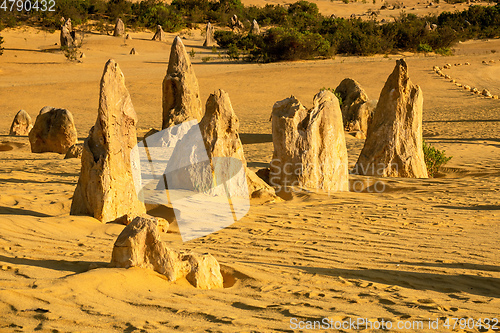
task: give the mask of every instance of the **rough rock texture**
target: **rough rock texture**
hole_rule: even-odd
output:
[[[150,215],[146,214],[144,214],[140,216],[141,218],[152,219],[154,220],[157,226],[157,230],[160,232],[164,232],[164,233],[168,232],[169,227],[169,223],[166,219],[159,217],[154,217]],[[138,217],[135,215],[126,214],[112,221],[112,223],[127,225],[128,225],[133,222],[133,220]]]
[[[18,112],[14,118],[10,128],[9,135],[15,136],[20,135],[28,135],[33,126],[32,124],[30,115],[24,110],[23,110],[18,111]]]
[[[157,41],[166,41],[166,36],[163,30],[161,25],[157,25],[157,29],[155,34],[152,39],[152,40]]]
[[[113,36],[123,36],[125,32],[125,26],[123,22],[120,18],[118,18],[115,25]]]
[[[154,270],[159,273],[165,275],[169,281],[175,281],[184,277],[194,286],[201,289],[223,288],[223,279],[218,262],[214,257],[209,254],[179,253],[167,247],[160,239],[157,227],[157,222],[155,218],[149,218],[138,216],[129,224],[124,229],[115,242],[112,254],[111,267],[125,268],[134,267],[140,267]]]
[[[260,28],[256,20],[254,19],[252,22],[251,33],[254,34],[260,34]]]
[[[36,119],[32,129],[29,133],[29,139],[32,153],[54,152],[62,154],[65,154],[70,147],[77,142],[77,134],[72,115],[68,110],[64,109],[43,107]]]
[[[366,108],[360,110],[361,106],[365,104],[368,100],[368,97],[366,93],[362,88],[357,81],[347,78],[342,80],[335,90],[335,92],[339,94],[342,100],[342,106],[341,106],[344,128],[351,131],[354,123],[358,121],[360,129],[366,133],[367,127],[371,120],[371,112],[373,112],[373,108]]]
[[[252,171],[247,168],[247,163],[245,158],[242,144],[238,134],[239,126],[239,121],[234,111],[228,94],[222,90],[218,90],[210,95],[206,104],[206,112],[199,125],[204,142],[208,157],[213,161],[213,157],[231,157],[241,161],[246,175],[246,179],[248,187],[248,193],[252,197],[275,197],[274,189],[269,186]]]
[[[214,32],[213,27],[210,22],[208,22],[206,28],[206,33],[205,40],[203,46],[206,47],[211,47],[217,44],[214,38]]]
[[[103,222],[108,222],[127,214],[139,215],[146,212],[144,204],[137,197],[132,174],[132,162],[130,156],[131,149],[137,144],[136,133],[137,117],[125,84],[124,77],[118,65],[114,60],[109,60],[105,66],[100,85],[100,94],[98,114],[96,122],[90,131],[83,148],[81,172],[74,195],[70,214],[75,215],[90,215]]]
[[[83,150],[83,144],[79,143],[72,145],[68,150],[64,158],[64,159],[75,158],[81,158]]]
[[[375,175],[387,177],[400,177],[423,178],[428,177],[422,146],[422,118],[423,96],[421,89],[410,81],[406,62],[402,59],[397,61],[394,70],[387,80],[381,92],[379,100],[373,116],[372,125],[369,127],[365,144],[354,169],[354,173],[365,175]]]
[[[68,29],[69,32],[72,32],[73,31],[72,26],[71,18],[67,18],[69,19],[65,20],[63,25],[64,26]]]
[[[180,38],[176,37],[173,42],[170,55],[169,63],[166,75],[163,81],[163,112],[162,129],[190,120],[197,119],[199,122],[203,116],[198,83],[197,79],[185,48]]]
[[[231,17],[230,21],[230,25],[233,30],[235,29],[244,30],[244,26],[243,24],[238,18],[236,14],[235,14]]]
[[[353,115],[351,122],[347,124],[347,130],[354,131],[354,130],[358,131],[362,131],[365,135],[368,131],[368,127],[369,127],[372,121],[374,112],[378,102],[377,100],[369,100],[361,105]],[[349,129],[353,124],[353,120],[355,125],[357,123],[359,128]]]
[[[66,25],[62,25],[64,26],[61,26],[60,39],[60,43],[61,47],[73,47],[75,46],[75,42],[71,34],[70,29],[69,31]]]
[[[314,97],[312,109],[308,110],[293,96],[278,102],[273,106],[272,117],[272,127],[274,151],[270,167],[270,185],[279,187],[281,191],[287,191],[288,186],[296,186],[329,191],[348,191],[348,168],[347,153],[341,113],[338,100],[333,93],[327,90],[322,90]]]
[[[481,93],[482,95],[488,97],[492,97],[491,91],[490,93],[489,90],[485,89],[484,89],[483,90]]]

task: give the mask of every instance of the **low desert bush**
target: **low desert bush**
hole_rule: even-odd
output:
[[[441,151],[423,141],[424,160],[426,164],[429,177],[433,177],[439,171],[440,167],[447,163],[452,157],[447,157],[444,151]]]
[[[460,40],[483,38],[494,38],[500,36],[500,4],[492,6],[471,6],[463,11],[449,12],[421,17],[403,12],[391,22],[380,23],[374,18],[370,20],[334,18],[321,15],[316,4],[303,0],[286,5],[244,6],[240,0],[173,0],[170,4],[162,0],[143,0],[139,2],[128,0],[56,0],[55,11],[9,12],[0,10],[0,29],[26,23],[41,26],[53,31],[59,28],[61,24],[60,17],[71,18],[74,26],[91,19],[105,24],[114,25],[117,17],[121,18],[128,27],[144,27],[153,29],[162,24],[164,31],[175,32],[187,27],[193,27],[197,24],[210,22],[219,26],[227,26],[232,15],[236,14],[242,22],[257,20],[262,27],[271,26],[267,31],[259,35],[253,36],[226,31],[218,33],[219,46],[227,49],[231,44],[237,47],[240,53],[249,61],[272,61],[306,59],[321,57],[328,57],[332,54],[362,55],[387,54],[396,51],[426,51],[432,49],[441,54],[448,54],[449,47]],[[436,25],[436,28],[429,31],[428,24]]]
[[[423,43],[422,43],[417,47],[417,51],[427,53],[432,52],[433,50],[431,46],[427,44]]]

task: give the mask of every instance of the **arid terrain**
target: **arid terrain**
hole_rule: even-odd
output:
[[[82,142],[96,119],[99,94],[99,82],[105,62],[112,57],[121,67],[139,120],[138,134],[161,127],[161,84],[166,71],[171,43],[151,41],[151,32],[131,32],[132,40],[97,34],[86,34],[81,51],[86,54],[81,63],[68,61],[58,49],[59,35],[28,28],[2,31],[5,50],[0,62],[0,331],[39,332],[171,332],[269,332],[294,331],[291,322],[331,319],[335,321],[363,318],[373,321],[427,321],[440,319],[438,332],[452,331],[442,326],[446,318],[499,318],[500,308],[500,135],[500,100],[470,93],[434,73],[432,67],[469,62],[471,66],[454,66],[443,71],[458,82],[500,94],[500,40],[470,41],[454,46],[454,56],[411,54],[365,57],[342,57],[326,60],[263,64],[233,63],[204,47],[200,31],[182,33],[185,48],[196,53],[193,62],[204,103],[210,93],[219,88],[228,92],[240,123],[240,135],[250,169],[267,167],[273,152],[270,117],[273,103],[293,95],[310,108],[313,96],[323,87],[335,88],[346,76],[357,80],[373,100],[377,98],[397,59],[406,57],[412,81],[421,86],[424,96],[423,131],[425,140],[453,157],[436,178],[410,179],[351,176],[351,186],[379,183],[364,190],[338,193],[298,193],[293,200],[276,203],[253,203],[249,214],[227,229],[183,244],[178,233],[162,233],[162,237],[173,248],[209,252],[219,261],[224,271],[225,289],[199,291],[183,280],[171,283],[155,272],[143,269],[107,269],[115,239],[125,226],[116,224],[103,224],[90,217],[68,215],[80,168],[80,160],[53,153],[31,154],[28,137],[9,137],[9,127],[16,112],[24,108],[34,120],[40,109],[47,105],[70,109]],[[353,167],[364,143],[346,132],[349,163]],[[389,331],[430,332],[427,328]],[[477,328],[462,330],[457,326],[455,331],[478,332]],[[330,1],[321,1],[319,7],[330,5]],[[139,54],[128,55],[133,46]]]

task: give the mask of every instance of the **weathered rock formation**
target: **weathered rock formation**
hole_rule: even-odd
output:
[[[360,130],[367,134],[367,129],[371,121],[373,112],[377,101],[372,101],[366,104],[369,100],[367,95],[358,82],[349,78],[345,78],[334,91],[339,94],[342,99],[342,106],[341,106],[344,128],[349,131],[356,131]]]
[[[138,267],[151,269],[161,274],[166,276],[169,281],[175,281],[185,277],[194,287],[202,289],[223,288],[223,279],[218,262],[213,256],[207,253],[202,255],[194,253],[179,253],[169,248],[160,239],[157,227],[157,219],[138,216],[131,223],[127,225],[117,239],[114,244],[110,266],[120,268]]]
[[[132,48],[129,54],[131,55],[135,55],[139,53],[134,49],[136,48]]]
[[[15,136],[20,135],[28,135],[33,126],[31,122],[31,118],[28,113],[24,110],[20,110],[15,116],[11,125],[9,135]]]
[[[278,102],[273,106],[272,117],[272,127],[274,151],[270,166],[269,181],[272,186],[278,187],[280,191],[289,192],[288,188],[294,186],[331,191],[348,191],[348,170],[347,153],[341,113],[338,100],[333,93],[327,90],[322,90],[314,97],[312,109],[308,110],[293,96]]]
[[[422,145],[422,119],[423,95],[420,87],[413,84],[408,75],[408,68],[405,61],[402,59],[397,61],[394,70],[387,80],[381,92],[377,106],[374,113],[372,123],[368,130],[366,141],[353,172],[358,174],[391,177],[428,178]]]
[[[69,30],[67,31],[71,32],[73,31],[72,26],[71,18],[69,18],[65,21],[64,22],[63,26],[64,26]]]
[[[255,19],[252,21],[251,32],[253,34],[260,34],[260,28],[256,20]]]
[[[152,40],[157,41],[166,41],[166,36],[163,30],[161,25],[157,25],[156,33],[154,35],[152,39]]]
[[[252,171],[247,168],[247,163],[245,158],[242,144],[238,134],[239,126],[239,120],[234,111],[228,94],[222,90],[218,90],[210,95],[207,101],[205,114],[199,125],[209,159],[212,161],[212,167],[215,171],[214,157],[230,157],[241,161],[242,172],[246,175],[246,182],[249,189],[242,189],[243,177],[233,177],[233,188],[232,195],[249,195],[252,197],[275,197],[274,189],[269,186]],[[224,161],[228,165],[217,165],[225,172],[231,172],[231,166],[234,166],[229,159]],[[232,175],[226,175],[225,179],[230,179]],[[234,189],[242,188],[240,191]]]
[[[120,37],[118,36],[123,36],[125,32],[125,26],[123,22],[120,18],[118,18],[115,25],[113,36]]]
[[[65,154],[70,147],[77,142],[77,133],[72,114],[67,109],[52,108],[44,107],[40,112],[36,119],[32,129],[29,133],[29,139],[32,153],[54,152],[62,154]]]
[[[75,191],[71,207],[71,215],[90,215],[103,222],[109,222],[126,214],[139,215],[146,212],[144,204],[137,197],[132,174],[132,165],[136,161],[131,161],[130,157],[132,148],[137,144],[136,133],[137,117],[125,84],[124,77],[117,63],[113,60],[109,60],[105,66],[100,85],[100,94],[98,114],[96,122],[90,131],[83,148],[81,173]]]
[[[81,158],[83,150],[83,144],[79,143],[72,145],[68,150],[64,158],[64,159],[75,158]]]
[[[210,22],[208,22],[206,28],[206,33],[205,40],[203,46],[206,47],[211,47],[215,45],[216,45],[216,43],[214,37],[214,32],[213,27]]]
[[[244,30],[244,26],[243,24],[238,18],[236,14],[235,14],[231,17],[230,21],[230,25],[231,29],[236,30],[234,29]]]
[[[199,97],[199,88],[197,79],[186,51],[181,39],[177,36],[174,40],[171,49],[169,63],[166,75],[163,81],[163,112],[162,129],[179,124],[185,121],[195,119],[200,121],[203,115],[201,101]]]
[[[69,31],[66,25],[62,25],[64,26],[61,26],[60,39],[60,43],[61,47],[73,47],[75,46],[75,42],[71,34],[70,29]]]
[[[228,94],[222,90],[219,90],[209,96],[206,105],[206,112],[199,124],[199,129],[201,137],[194,135],[195,132],[185,136],[177,143],[168,163],[169,174],[168,179],[168,189],[187,189],[195,192],[199,191],[208,195],[247,199],[251,196],[261,198],[274,198],[275,194],[273,189],[248,169],[238,132],[239,126],[239,121],[233,110]],[[183,131],[180,128],[177,132]]]

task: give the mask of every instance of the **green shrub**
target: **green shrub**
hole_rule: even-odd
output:
[[[419,52],[423,52],[428,53],[433,51],[432,47],[429,45],[424,43],[420,43],[417,48],[418,53]]]
[[[228,46],[228,50],[226,52],[230,60],[239,60],[240,52],[238,48],[235,44],[231,44]]]
[[[204,57],[201,58],[202,62],[206,63],[206,62],[210,61],[211,58],[208,56]]]
[[[183,17],[176,11],[175,7],[167,5],[157,0],[146,0],[132,6],[132,13],[138,19],[137,24],[150,28],[156,28],[157,25],[161,25],[164,30],[168,32],[175,32],[185,28],[185,23]]]
[[[440,167],[447,163],[452,157],[446,157],[445,152],[437,149],[429,144],[427,144],[423,140],[423,145],[424,159],[426,164],[429,177],[433,177],[438,172]]]
[[[219,30],[214,32],[214,39],[216,40],[218,45],[222,48],[228,48],[230,44],[237,45],[241,39],[241,36],[231,31],[219,31]]]
[[[192,48],[190,52],[189,53],[190,57],[193,58],[195,57],[196,53],[194,49]]]
[[[449,56],[454,54],[453,53],[452,50],[448,47],[443,47],[435,50],[435,53],[438,54],[445,56]]]
[[[69,61],[73,61],[74,62],[78,60],[78,54],[79,48],[75,46],[70,47],[62,46],[61,49],[64,55]]]
[[[270,61],[308,59],[312,59],[316,57],[326,57],[331,56],[331,45],[329,41],[324,38],[318,33],[312,33],[307,31],[303,33],[295,29],[273,28],[267,31],[263,37],[263,43],[264,47],[263,51],[267,56]]]

